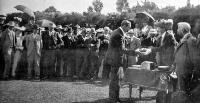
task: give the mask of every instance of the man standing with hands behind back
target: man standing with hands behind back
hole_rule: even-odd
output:
[[[118,72],[119,68],[122,68],[126,66],[124,65],[126,62],[124,58],[124,54],[133,55],[135,55],[139,53],[139,51],[132,50],[128,50],[125,46],[125,34],[131,27],[131,22],[127,20],[123,20],[120,27],[112,32],[111,37],[109,43],[108,50],[106,54],[105,61],[107,63],[110,65],[111,65],[111,71],[109,89],[109,98],[112,103],[119,102],[120,102],[119,95],[120,88],[119,83],[120,85]]]

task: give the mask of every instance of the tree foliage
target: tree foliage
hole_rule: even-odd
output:
[[[94,0],[92,3],[94,9],[97,13],[101,13],[102,7],[103,9],[103,4],[101,0]]]
[[[147,1],[146,2],[142,2],[142,4],[139,4],[137,1],[137,5],[132,7],[132,9],[131,7],[132,12],[136,13],[145,11],[151,13],[158,11],[159,10],[158,6],[153,2]]]
[[[54,6],[50,6],[50,7],[44,10],[44,12],[51,13],[52,12],[56,12],[57,10]]]
[[[93,12],[93,7],[91,6],[90,5],[87,9],[88,12]]]
[[[118,12],[122,13],[123,12],[127,12],[129,9],[129,4],[127,0],[117,0],[116,4],[117,8],[116,8]]]

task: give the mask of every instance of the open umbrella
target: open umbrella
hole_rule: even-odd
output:
[[[47,27],[51,26],[52,27],[56,27],[55,23],[52,22],[52,21],[44,19],[40,19],[42,20],[37,20],[36,23],[37,24],[42,27]]]
[[[30,9],[25,6],[21,5],[18,5],[13,8],[16,8],[18,10],[23,12],[34,18],[35,18],[34,12]]]
[[[136,17],[134,18],[142,18],[146,17],[150,19],[149,20],[150,22],[154,22],[155,21],[154,17],[149,14],[150,13],[144,12],[139,12],[141,13],[136,13]]]

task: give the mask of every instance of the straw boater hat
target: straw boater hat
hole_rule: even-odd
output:
[[[57,25],[56,29],[63,29],[61,25]]]
[[[56,27],[54,23],[49,23],[49,27],[54,28]]]
[[[155,22],[155,26],[168,30],[172,29],[173,24],[173,20],[172,19],[168,19],[166,20],[162,19],[159,21]]]
[[[131,29],[126,33],[129,34],[134,34],[134,30],[132,29]]]
[[[80,28],[80,26],[78,24],[74,27],[79,28]]]
[[[14,27],[15,25],[14,21],[10,21],[5,25],[9,26]]]
[[[0,17],[1,20],[6,20],[6,16],[3,14],[1,14]]]

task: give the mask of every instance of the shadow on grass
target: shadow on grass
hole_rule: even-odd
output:
[[[89,84],[101,87],[108,86],[109,84],[109,80],[103,80],[99,79],[97,80],[87,80],[79,81],[79,80],[73,83],[75,85],[80,85]]]
[[[144,97],[140,99],[138,98],[130,98],[132,99],[128,98],[120,98],[121,102],[122,103],[135,103],[139,102],[144,103],[142,102],[147,103],[153,103],[153,99],[154,101],[156,97],[154,96],[150,97]],[[110,102],[108,98],[104,99],[101,99],[93,101],[87,101],[75,102],[71,102],[74,103],[113,103],[111,102]]]

